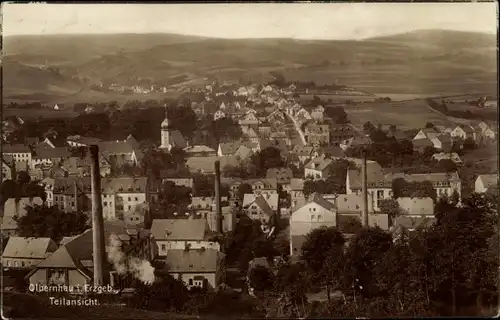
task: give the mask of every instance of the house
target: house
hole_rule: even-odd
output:
[[[278,207],[278,194],[270,195],[261,195],[245,194],[242,207],[243,211],[250,219],[262,222],[262,229],[264,232],[268,232],[271,218],[277,213]]]
[[[293,173],[291,169],[289,168],[269,168],[266,173],[266,178],[269,179],[276,179],[277,183],[282,185],[285,184],[289,184],[291,180],[293,177]]]
[[[475,192],[478,193],[483,193],[487,192],[489,188],[496,187],[498,187],[498,175],[496,174],[484,174],[482,175],[478,175],[477,179],[475,181]]]
[[[433,143],[433,147],[438,150],[440,150],[444,152],[450,152],[452,148],[453,144],[452,140],[451,135],[447,134],[441,134],[429,140]]]
[[[266,120],[274,125],[278,123],[282,123],[281,124],[285,123],[285,116],[283,112],[279,110],[275,110],[267,116]]]
[[[49,165],[58,164],[67,158],[71,157],[71,152],[65,147],[55,147],[53,148],[37,147],[34,152],[31,163],[32,169],[35,165],[42,164]]]
[[[2,181],[7,180],[11,180],[15,179],[16,172],[16,168],[14,158],[10,155],[1,154],[2,164]]]
[[[327,158],[337,159],[341,159],[345,158],[345,153],[343,149],[338,146],[332,145],[323,147],[315,149],[318,152],[316,152],[319,156],[323,156]]]
[[[193,182],[194,184],[193,178],[185,178],[169,177],[166,177],[162,178],[162,183],[169,181],[173,182],[176,186],[183,186],[189,188],[193,188]]]
[[[145,202],[137,205],[133,207],[129,210],[125,212],[123,216],[123,220],[128,224],[130,225],[134,225],[142,227],[149,223],[151,220],[149,214],[150,210],[149,206],[147,202]]]
[[[253,128],[248,128],[250,129],[245,130],[244,135],[245,139],[250,142],[254,143],[258,143],[259,139],[259,137],[258,135]]]
[[[200,156],[216,156],[217,152],[213,149],[207,146],[201,145],[196,145],[194,146],[187,146],[184,150],[187,154],[189,157]]]
[[[483,139],[485,139],[494,140],[496,136],[495,131],[485,122],[483,121],[478,124],[478,128],[479,128]]]
[[[260,122],[258,118],[257,120],[256,114],[252,112],[247,112],[238,122],[239,125],[242,126],[250,127],[251,126],[258,126]]]
[[[110,162],[112,166],[119,166],[119,164],[126,164],[137,165],[142,161],[140,151],[136,151],[130,143],[126,141],[104,141],[99,143],[99,150],[100,154],[106,158]]]
[[[256,144],[245,141],[235,141],[237,142],[221,143],[219,144],[217,152],[217,156],[221,157],[230,156],[234,156],[240,148],[241,146],[245,146],[253,151],[257,151],[258,147]]]
[[[311,178],[315,180],[318,179],[327,179],[330,174],[330,167],[333,162],[333,159],[320,156],[314,158],[308,163],[304,166],[304,176],[307,178]]]
[[[68,239],[54,252],[36,266],[26,277],[30,284],[49,285],[61,285],[74,286],[79,285],[82,287],[87,284],[92,284],[93,280],[93,233],[91,228],[79,235]],[[152,258],[152,245],[149,231],[139,228],[134,228],[128,225],[123,221],[118,220],[113,222],[106,221],[104,224],[104,234],[107,241],[106,252],[109,252],[112,245],[123,253],[128,257],[132,256],[149,262]],[[119,279],[112,263],[108,261],[107,269],[110,270],[110,278],[112,288]],[[110,240],[113,234],[118,243],[112,244]]]
[[[305,204],[293,211],[290,218],[290,253],[292,256],[300,255],[301,246],[305,240],[306,235],[313,230],[323,226],[330,227],[336,226],[337,222],[337,212],[334,204],[326,200],[320,195],[316,193],[312,193],[309,197]]]
[[[299,162],[303,164],[304,163],[310,159],[311,159],[314,148],[313,146],[307,146],[295,145],[291,152],[293,154],[297,155]]]
[[[360,135],[355,135],[354,137],[344,140],[339,143],[339,145],[344,151],[350,148],[352,148],[360,146],[367,146],[371,143],[371,139],[368,137]]]
[[[336,143],[334,144],[339,144],[343,141],[345,141],[353,138],[357,136],[357,132],[353,126],[349,124],[337,124],[330,126],[330,131],[331,141]]]
[[[226,114],[220,109],[215,112],[213,117],[214,121],[217,121],[218,120],[226,117]]]
[[[353,230],[348,230],[345,228],[349,225],[350,219],[355,219],[361,223],[362,218],[363,202],[362,195],[352,194],[339,194],[334,199],[337,211],[337,225],[345,234],[351,234]],[[389,230],[389,218],[387,214],[383,214],[375,211],[373,206],[372,195],[368,194],[368,225],[371,227],[379,227],[383,230]]]
[[[425,137],[425,138],[416,139],[412,140],[413,148],[416,151],[420,151],[420,152],[426,149],[427,148],[434,148],[434,143],[429,138]]]
[[[27,211],[26,207],[30,206],[31,207],[35,205],[41,206],[44,203],[40,197],[28,198],[30,197],[23,197],[18,199],[14,198],[10,198],[5,201],[3,209],[3,214],[1,226],[2,226],[2,235],[6,236],[10,236],[15,235],[17,227],[17,223],[14,219],[15,216],[20,217],[25,215]]]
[[[57,249],[57,244],[49,238],[21,237],[11,236],[8,240],[5,248],[2,254],[2,265],[3,267],[19,269],[29,269],[32,267],[37,265]]]
[[[414,217],[429,216],[434,217],[434,203],[433,199],[428,197],[424,198],[398,197],[397,201],[402,211],[405,216]]]
[[[393,194],[392,185],[393,180],[401,178],[409,182],[417,182],[430,181],[433,185],[438,198],[443,196],[452,197],[453,193],[457,192],[460,200],[461,194],[461,182],[457,173],[440,173],[418,174],[392,173],[384,174],[382,171],[376,170],[377,171],[367,170],[367,176],[368,192],[372,195],[372,199],[375,211],[380,211],[380,201],[384,199],[391,198]],[[361,181],[361,174],[359,170],[348,170],[346,181],[346,194],[355,193],[360,195],[362,186]]]
[[[219,160],[220,164],[221,172],[225,171],[228,166],[236,167],[240,164],[238,157],[234,156],[225,156],[221,157],[219,156],[195,157],[191,157],[187,158],[186,163],[188,168],[191,173],[196,173],[211,174],[215,173],[215,162]]]
[[[100,143],[101,141],[100,139],[91,137],[86,137],[78,135],[72,135],[74,136],[69,136],[66,138],[66,142],[69,146],[74,147],[87,147],[91,145],[96,145]]]
[[[478,133],[472,126],[463,124],[460,124],[452,130],[451,134],[451,138],[452,137],[456,139],[458,138],[464,140],[468,139],[472,139],[474,142],[478,142],[479,138]]]
[[[286,141],[280,139],[276,140],[270,140],[260,139],[259,142],[259,150],[263,150],[270,147],[275,148],[280,150],[280,153],[283,158],[289,151],[288,145],[287,145]]]
[[[45,190],[47,194],[47,199],[51,198],[52,205],[64,212],[72,212],[80,210],[86,211],[91,209],[91,182],[90,177],[82,178],[64,177],[66,178],[57,178],[53,179],[52,189],[51,184],[52,180],[45,180],[46,184]]]
[[[214,233],[210,229],[206,219],[196,219],[192,218],[186,219],[155,219],[152,221],[151,232],[153,238],[156,244],[156,255],[165,256],[170,249],[178,249],[183,250],[187,248],[192,249],[199,249],[203,248],[208,249],[212,249],[220,251],[220,245],[213,237]]]
[[[222,233],[229,233],[234,232],[236,225],[236,219],[237,221],[236,214],[237,212],[230,206],[221,206],[222,222]],[[204,217],[207,221],[210,231],[216,232],[218,227],[217,224],[217,214],[216,210],[215,205],[211,207],[211,211],[205,213]]]
[[[439,135],[440,132],[433,128],[424,128],[419,131],[413,139],[413,140],[426,139],[426,138],[431,139]]]
[[[253,153],[252,149],[251,149],[244,145],[241,145],[237,150],[234,155],[241,161],[244,161],[248,159]]]
[[[411,236],[412,233],[417,230],[425,229],[429,228],[435,223],[436,219],[431,216],[416,217],[410,216],[398,216],[395,220],[391,229],[391,233],[395,242],[403,237]]]
[[[239,186],[242,184],[247,184],[251,186],[254,194],[257,195],[266,195],[264,196],[276,194],[278,193],[278,184],[276,179],[262,179],[256,178],[258,179],[249,179],[245,180],[237,179],[231,179],[228,183],[230,189],[230,193],[233,198],[238,194]]]
[[[117,219],[123,219],[124,215],[138,206],[143,205],[147,200],[147,177],[136,177],[132,178],[126,177],[121,177],[119,178],[106,178],[101,180],[103,217],[108,220]]]
[[[310,114],[312,119],[316,121],[321,122],[324,120],[324,112],[325,110],[323,106],[320,105],[315,108],[314,108]]]
[[[188,289],[195,287],[206,289],[210,291],[216,290],[223,283],[225,275],[224,266],[225,255],[217,250],[206,248],[201,249],[172,249],[167,252],[165,259],[167,270],[171,276],[182,281]]]
[[[283,190],[288,192],[290,194],[291,198],[291,208],[296,207],[302,205],[305,201],[305,197],[303,192],[304,184],[304,179],[292,178],[289,187],[287,186],[289,185],[284,185]]]
[[[329,126],[326,124],[308,123],[304,129],[304,133],[307,144],[315,146],[328,145],[330,142],[330,133]]]
[[[453,153],[449,153],[441,152],[442,153],[437,153],[432,156],[432,159],[437,161],[446,160],[451,160],[456,164],[461,164],[462,162],[462,161],[458,154],[454,152]]]
[[[27,165],[29,167],[31,167],[32,155],[32,153],[29,147],[22,144],[3,144],[2,149],[2,155],[7,155],[12,157],[16,163],[23,163]]]

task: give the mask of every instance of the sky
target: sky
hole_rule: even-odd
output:
[[[257,4],[97,4],[24,4],[2,3],[3,23],[2,27],[4,36],[26,34],[36,35],[57,34],[101,34],[124,33],[172,33],[222,38],[284,38],[307,39],[361,39],[375,36],[402,33],[422,29],[442,29],[485,32],[495,34],[497,30],[497,2],[489,3],[298,3],[279,4],[273,3]]]

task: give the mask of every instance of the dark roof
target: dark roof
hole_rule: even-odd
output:
[[[430,139],[428,138],[425,138],[421,139],[416,139],[412,140],[413,146],[414,148],[418,148],[433,147],[434,145]]]
[[[151,235],[157,240],[184,240],[201,241],[205,239],[209,230],[207,221],[203,219],[154,219],[151,228]]]
[[[65,147],[45,148],[47,147],[39,147],[35,149],[35,153],[34,158],[39,159],[51,159],[68,158],[71,154],[69,150]]]
[[[215,250],[211,249],[188,250],[180,249],[173,249],[169,250],[165,259],[169,272],[178,273],[216,273],[219,259],[219,252]]]
[[[276,179],[278,183],[289,183],[290,181],[293,177],[293,173],[291,169],[289,168],[271,168],[267,170],[266,177],[268,179]]]
[[[31,151],[29,147],[22,144],[4,144],[2,147],[2,152],[5,153],[31,153]]]

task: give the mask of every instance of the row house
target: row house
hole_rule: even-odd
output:
[[[91,177],[79,178],[66,177],[68,178],[58,178],[52,179],[50,178],[42,180],[41,183],[44,187],[47,198],[47,205],[56,207],[63,212],[86,211],[91,210]]]
[[[57,244],[49,238],[21,237],[12,236],[8,238],[8,242],[3,251],[1,260],[3,268],[22,270],[28,270],[40,263],[57,249]]]
[[[80,235],[64,239],[58,249],[38,264],[29,272],[26,278],[31,285],[52,285],[81,286],[93,284],[93,268],[94,264],[93,257],[93,234],[92,229],[88,229]],[[150,232],[141,228],[134,229],[122,221],[104,221],[104,236],[106,240],[111,239],[112,235],[115,240],[114,244],[115,248],[122,251],[126,257],[135,257],[141,260],[151,261],[153,249]],[[111,262],[107,261],[106,270],[109,270],[110,282],[111,286],[117,288],[129,287],[133,281],[130,275],[122,276],[118,274]],[[106,251],[109,252],[111,246],[106,246]]]
[[[99,149],[100,153],[104,156],[110,161],[113,166],[114,163],[121,164],[125,164],[138,165],[142,159],[142,153],[129,141],[106,141],[99,144]]]
[[[29,147],[22,144],[4,144],[2,147],[2,155],[7,155],[12,157],[16,163],[21,162],[19,163],[24,163],[29,167],[31,167],[32,157],[32,152],[30,148]]]
[[[141,205],[147,202],[147,177],[122,177],[120,178],[108,178],[102,179],[101,186],[102,190],[103,212],[104,219],[123,219],[125,213],[133,209],[137,206]]]
[[[430,181],[433,185],[438,198],[443,196],[452,197],[453,193],[457,192],[460,200],[461,194],[461,182],[457,173],[440,173],[418,174],[391,173],[385,174],[378,170],[367,170],[367,177],[368,191],[371,195],[375,211],[380,211],[380,200],[387,199],[393,197],[392,182],[396,179],[401,178],[409,182],[417,182]],[[346,181],[346,188],[347,194],[360,194],[362,189],[361,170],[348,170]]]
[[[63,161],[71,156],[71,152],[65,147],[57,147],[51,148],[41,147],[37,147],[34,151],[31,164],[31,168],[33,168],[37,165],[52,165],[59,164]]]
[[[326,124],[308,123],[305,127],[304,133],[307,144],[315,146],[329,145],[330,141],[330,133],[329,126]]]
[[[214,237],[214,233],[210,229],[206,219],[195,219],[191,217],[187,219],[155,219],[152,221],[151,234],[156,245],[155,252],[155,256],[165,257],[170,250],[201,249],[211,249],[220,251],[220,245]]]

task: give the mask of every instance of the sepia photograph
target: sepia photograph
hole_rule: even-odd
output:
[[[1,150],[2,173],[0,186],[1,310],[2,319],[328,319],[456,317],[497,317],[499,298],[498,64],[498,2],[449,2],[157,3],[1,3]]]

